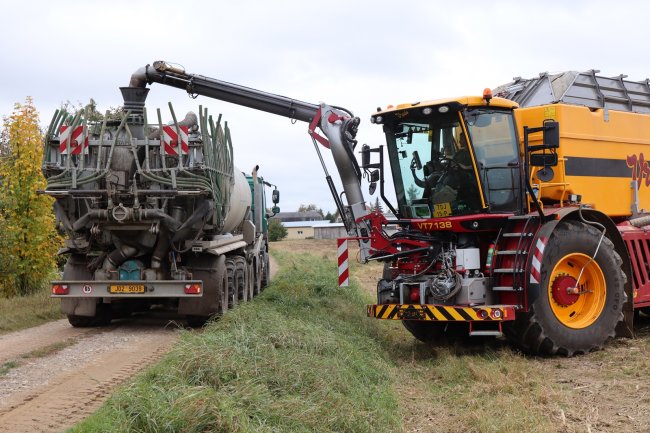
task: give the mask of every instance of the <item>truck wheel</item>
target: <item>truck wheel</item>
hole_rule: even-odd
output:
[[[77,327],[82,328],[95,326],[95,316],[85,316],[71,315],[67,315],[68,321],[73,327]]]
[[[254,274],[253,278],[254,282],[254,295],[258,295],[262,289],[262,274],[261,263],[259,260],[259,256],[253,260],[253,270]]]
[[[243,257],[235,257],[236,275],[236,279],[237,295],[239,300],[246,302],[248,299],[249,288],[248,269],[246,261]]]
[[[112,320],[112,313],[110,305],[104,304],[97,304],[96,309],[96,314],[92,316],[67,315],[69,323],[74,327],[79,327],[83,328],[85,327],[108,326]]]
[[[262,270],[262,277],[261,286],[263,290],[265,288],[269,285],[270,281],[270,265],[268,252],[264,254],[264,256]]]
[[[255,276],[254,265],[255,265],[253,260],[246,263],[247,286],[248,292],[248,299],[251,300],[255,295]]]
[[[617,323],[623,319],[622,309],[626,299],[625,291],[626,277],[622,269],[622,259],[614,249],[614,245],[607,237],[603,239],[595,259],[591,260],[601,237],[601,232],[592,226],[577,221],[565,221],[560,223],[549,238],[541,265],[540,293],[530,306],[529,312],[519,314],[514,323],[506,330],[508,336],[526,352],[541,355],[558,355],[570,356],[591,351],[600,348],[609,337],[614,337]],[[577,286],[579,293],[573,294],[568,291]]]
[[[238,299],[238,295],[236,273],[237,267],[234,258],[228,258],[226,261],[227,277],[228,285],[227,283],[228,291],[228,308],[232,309],[236,307]]]

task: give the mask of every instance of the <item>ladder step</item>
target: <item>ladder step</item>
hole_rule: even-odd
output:
[[[494,330],[481,330],[477,331],[471,331],[469,335],[472,336],[492,336],[499,337],[503,335],[503,333],[499,331]]]
[[[510,238],[515,237],[529,237],[533,236],[533,233],[528,233],[517,232],[513,233],[504,233],[503,232],[502,237]]]
[[[508,273],[521,273],[525,271],[522,269],[507,268],[501,268],[499,269],[495,269],[494,268],[493,273],[501,273],[499,274]]]
[[[540,217],[537,215],[516,215],[508,218],[508,220],[520,220],[535,219]]]
[[[521,291],[521,288],[517,288],[510,286],[495,286],[491,288],[493,289],[491,290],[495,291],[510,292],[514,292]]]
[[[520,251],[514,250],[498,250],[497,253],[497,255],[514,255],[518,253],[522,255],[528,254],[527,253],[527,251],[523,250],[518,250]]]

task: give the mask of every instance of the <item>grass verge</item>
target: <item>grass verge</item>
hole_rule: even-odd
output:
[[[365,317],[365,297],[358,288],[340,289],[336,286],[335,262],[318,257],[280,252],[276,256],[282,267],[272,285],[254,301],[240,306],[209,326],[203,333],[186,333],[181,342],[164,360],[117,393],[95,415],[70,431],[75,432],[331,432],[392,432],[400,430],[400,418],[395,390],[393,366],[387,353],[378,340],[376,325]]]
[[[0,335],[11,332],[35,326],[64,317],[60,310],[60,300],[50,298],[50,291],[49,286],[33,294],[26,296],[21,296],[10,298],[0,298]]]

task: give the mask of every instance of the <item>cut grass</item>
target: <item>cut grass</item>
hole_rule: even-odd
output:
[[[60,300],[50,298],[50,289],[48,287],[31,295],[8,298],[0,298],[0,335],[11,332],[39,325],[50,321],[59,319],[65,317],[60,311]]]
[[[209,326],[203,333],[186,333],[181,342],[164,360],[114,396],[96,415],[74,428],[72,432],[177,432],[394,432],[399,430],[400,418],[390,358],[377,339],[377,328],[365,315],[365,298],[358,288],[340,289],[336,286],[335,265],[334,261],[306,255],[282,253],[276,255],[282,268],[270,288],[254,301],[240,306]]]

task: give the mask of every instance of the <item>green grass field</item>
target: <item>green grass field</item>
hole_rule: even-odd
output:
[[[650,421],[650,415],[643,408],[650,404],[650,383],[642,379],[650,347],[650,321],[642,322],[637,331],[641,338],[634,340],[616,340],[603,351],[572,358],[533,358],[522,355],[504,341],[464,339],[433,345],[418,343],[398,322],[369,319],[365,315],[365,304],[372,301],[372,291],[382,267],[377,264],[362,266],[351,264],[352,286],[343,290],[336,286],[335,244],[330,241],[287,241],[271,244],[281,269],[269,288],[256,299],[227,313],[224,317],[211,323],[204,332],[187,332],[170,354],[160,363],[117,392],[95,415],[69,431],[82,432],[386,432],[495,433],[512,432],[557,433],[638,431]]]
[[[11,298],[0,298],[0,335],[10,332],[42,324],[57,319],[65,317],[60,311],[60,300],[50,298],[50,289],[49,286],[31,295]]]

